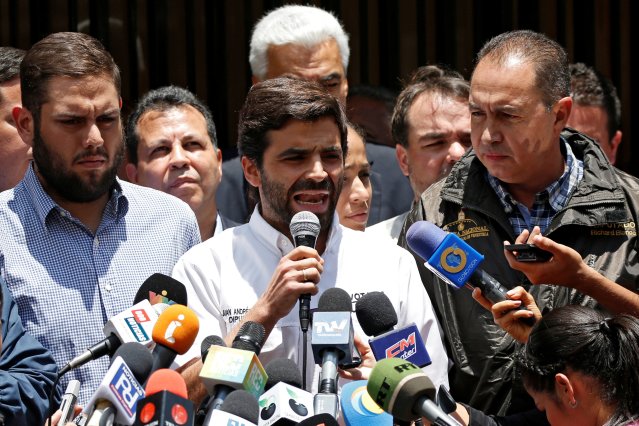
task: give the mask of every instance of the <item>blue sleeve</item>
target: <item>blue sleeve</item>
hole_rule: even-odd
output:
[[[1,316],[2,322],[1,326],[2,338],[0,346],[0,412],[5,418],[5,425],[42,425],[48,414],[48,397],[57,375],[57,367],[49,351],[42,346],[34,337],[25,332],[18,314],[18,309],[3,280],[0,278],[1,290],[4,295]],[[58,392],[55,400],[59,400]]]

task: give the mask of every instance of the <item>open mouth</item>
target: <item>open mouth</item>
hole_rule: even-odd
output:
[[[294,199],[298,204],[308,206],[318,206],[322,205],[327,201],[328,197],[328,193],[301,193],[294,195]]]

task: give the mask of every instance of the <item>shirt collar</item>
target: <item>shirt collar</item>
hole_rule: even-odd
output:
[[[255,208],[253,213],[250,218],[249,222],[249,226],[254,234],[269,248],[274,248],[279,251],[280,256],[284,256],[294,249],[293,243],[283,234],[270,225],[261,215],[258,204]],[[331,228],[329,233],[325,251],[322,255],[335,249],[339,244],[339,240],[341,239],[342,231],[337,213],[334,213]]]
[[[57,204],[44,189],[34,170],[34,165],[32,161],[30,167],[28,167],[23,180],[26,191],[33,203],[34,208],[38,217],[44,227],[46,227],[46,219],[54,209],[59,212],[68,217],[72,217],[71,213]],[[105,209],[105,214],[111,216],[118,218],[125,214],[128,208],[128,202],[118,178],[116,177],[114,184],[111,189],[111,195]]]
[[[535,202],[546,201],[554,211],[559,211],[565,206],[572,193],[583,176],[583,162],[577,159],[570,146],[564,138],[560,137],[561,143],[560,148],[566,162],[564,170],[560,178],[548,185],[545,189],[535,195]],[[504,209],[507,213],[511,213],[518,203],[506,189],[500,180],[486,172],[487,179],[493,189],[497,195]]]

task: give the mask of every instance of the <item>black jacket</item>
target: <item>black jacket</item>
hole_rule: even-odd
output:
[[[636,290],[639,273],[637,258],[636,220],[639,209],[639,180],[613,167],[594,141],[568,128],[561,135],[567,140],[576,156],[584,161],[584,176],[565,208],[555,215],[545,235],[578,251],[590,266],[625,287]],[[502,414],[522,411],[535,407],[514,374],[513,354],[518,344],[493,322],[492,314],[473,300],[467,288],[456,290],[445,284],[423,267],[423,261],[417,258],[422,279],[432,301],[444,332],[448,353],[454,364],[449,374],[451,392],[455,399],[490,414]],[[580,304],[601,308],[595,300],[567,287],[548,285],[531,286],[525,275],[510,268],[503,254],[503,240],[514,241],[516,236],[497,197],[485,176],[486,170],[471,149],[454,167],[447,179],[438,182],[425,191],[408,216],[398,242],[403,247],[408,248],[405,237],[406,230],[416,221],[428,220],[450,232],[454,232],[485,256],[482,268],[509,289],[521,284],[533,295],[543,313],[565,304]]]

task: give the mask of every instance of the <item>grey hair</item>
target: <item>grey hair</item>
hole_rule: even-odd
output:
[[[268,67],[267,51],[270,45],[296,44],[311,48],[331,38],[335,40],[339,48],[343,67],[345,72],[348,66],[350,51],[348,43],[349,38],[339,21],[332,13],[313,6],[287,5],[273,10],[261,18],[254,27],[251,40],[249,58],[252,74],[261,80],[265,79]]]

